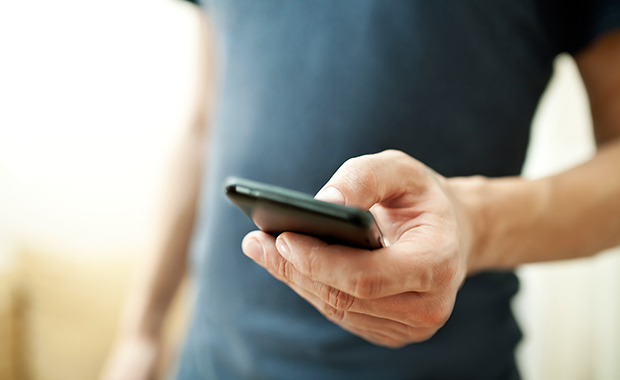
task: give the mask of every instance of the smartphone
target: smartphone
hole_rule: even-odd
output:
[[[294,232],[313,236],[321,239],[331,244],[340,244],[372,250],[384,247],[384,241],[379,228],[370,212],[354,208],[316,200],[310,195],[296,191],[245,179],[230,177],[225,182],[225,193],[232,202],[236,204],[254,223],[260,230],[276,236],[284,232]]]

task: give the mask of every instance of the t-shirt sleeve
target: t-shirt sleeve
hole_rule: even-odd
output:
[[[540,4],[541,14],[553,44],[558,49],[558,53],[563,52],[574,54],[592,42],[599,36],[614,29],[620,28],[620,0],[541,0]]]

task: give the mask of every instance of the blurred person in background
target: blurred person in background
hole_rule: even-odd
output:
[[[200,127],[179,156],[178,195],[169,201],[176,214],[164,249],[154,255],[128,304],[120,337],[102,376],[106,379],[146,379],[154,377],[159,352],[161,324],[173,294],[183,276],[188,250],[195,290],[192,320],[175,374],[180,379],[519,379],[513,351],[522,336],[509,306],[519,286],[512,270],[519,264],[589,256],[620,243],[620,1],[591,0],[587,1],[277,1],[212,0],[202,5],[216,42],[207,54],[216,61],[217,97],[210,119],[201,187],[190,174],[200,166]],[[285,232],[277,238],[260,232],[223,194],[221,185],[229,174],[317,194],[318,199],[372,210],[391,245],[375,252],[328,244],[307,236]],[[557,175],[535,181],[519,177],[527,146],[532,115],[552,73],[552,60],[563,51],[574,56],[589,94],[598,152],[589,162]]]

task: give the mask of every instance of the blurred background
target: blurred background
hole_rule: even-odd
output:
[[[191,126],[196,90],[199,20],[196,6],[176,0],[110,0],[103,2],[82,2],[71,0],[0,2],[0,379],[69,380],[95,379],[114,339],[120,308],[140,261],[159,246],[167,167],[176,143]],[[523,289],[513,304],[526,334],[518,354],[524,379],[620,379],[620,258],[620,253],[611,251],[593,258],[561,263],[525,266],[519,271]],[[535,117],[531,146],[523,174],[531,178],[552,174],[588,159],[594,153],[587,99],[573,60],[566,55],[556,59],[556,73]],[[181,293],[167,322],[166,334],[167,356],[161,366],[172,362],[183,334],[187,303]]]

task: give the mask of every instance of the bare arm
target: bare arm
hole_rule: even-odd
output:
[[[566,259],[591,255],[620,243],[620,31],[603,36],[576,57],[589,94],[599,150],[597,155],[587,163],[557,175],[533,181],[520,178],[490,179],[482,177],[444,178],[403,152],[390,151],[351,159],[340,168],[324,187],[334,189],[317,194],[318,199],[373,210],[384,233],[392,244],[388,247],[372,251],[327,244],[312,237],[286,232],[276,238],[261,232],[253,232],[244,237],[243,252],[311,303],[330,320],[347,330],[373,343],[394,348],[428,339],[446,322],[452,311],[458,290],[467,276],[478,271],[512,268],[522,263]]]
[[[186,272],[187,253],[195,219],[203,157],[208,110],[206,105],[210,104],[212,79],[211,48],[208,26],[203,13],[196,6],[188,5],[199,19],[199,40],[197,66],[196,94],[194,98],[192,125],[186,129],[175,145],[169,167],[166,169],[164,197],[159,229],[161,231],[160,240],[154,253],[146,257],[140,267],[127,299],[121,318],[117,340],[101,376],[104,380],[139,379],[150,379],[155,377],[160,355],[162,325],[173,298]]]
[[[599,153],[592,159],[584,164],[557,175],[534,181],[528,181],[518,178],[496,180],[464,181],[454,180],[455,187],[470,186],[477,189],[469,202],[473,214],[480,217],[475,218],[479,237],[471,262],[474,268],[506,268],[525,263],[573,258],[592,255],[604,249],[620,244],[620,31],[604,36],[575,57],[588,92]],[[456,193],[472,193],[455,190]]]

